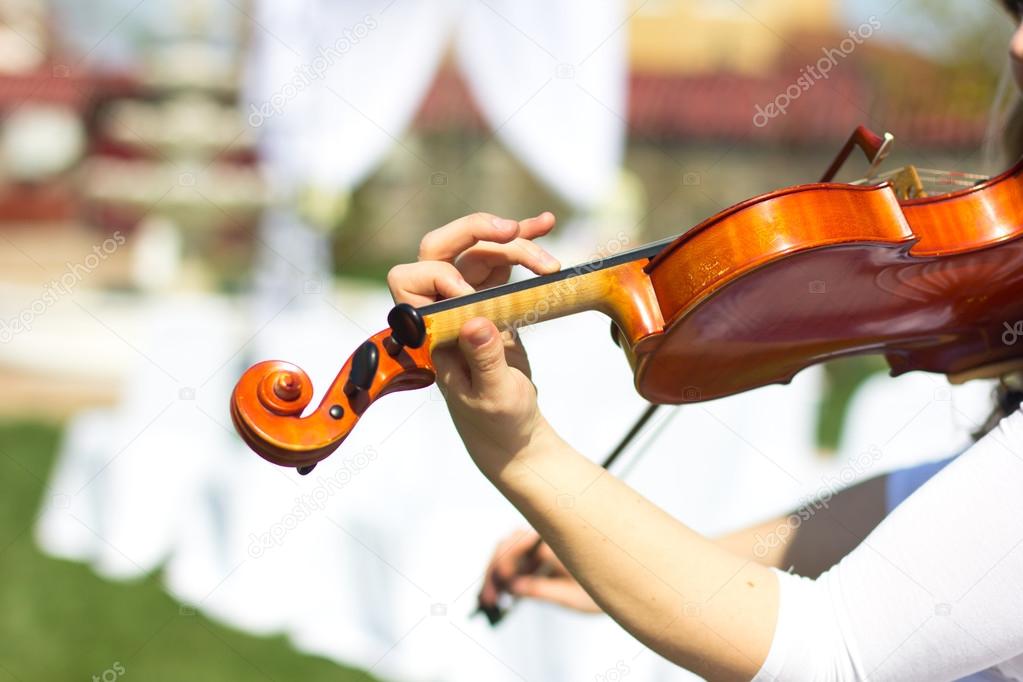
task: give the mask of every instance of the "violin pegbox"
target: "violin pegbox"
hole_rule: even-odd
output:
[[[275,360],[261,362],[249,368],[238,381],[231,398],[231,415],[236,428],[243,439],[257,454],[278,465],[295,467],[303,475],[309,473],[318,462],[331,454],[344,440],[369,406],[380,397],[392,392],[426,387],[434,382],[435,374],[427,342],[426,324],[417,310],[406,304],[398,304],[387,318],[391,327],[374,335],[360,346],[344,365],[326,392],[318,407],[307,415],[302,416],[313,398],[313,383],[305,372],[293,364]]]

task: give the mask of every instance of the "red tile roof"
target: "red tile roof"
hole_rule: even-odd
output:
[[[938,101],[926,91],[933,79],[916,80],[915,92],[884,93],[850,64],[839,64],[826,80],[818,80],[805,90],[795,83],[801,74],[800,68],[780,69],[767,76],[718,73],[691,75],[634,73],[630,76],[628,119],[630,134],[635,137],[684,141],[703,140],[722,142],[806,144],[844,140],[859,123],[875,129],[892,131],[904,144],[932,147],[961,147],[979,144],[986,126],[984,113],[962,113],[962,108]],[[418,129],[425,132],[480,131],[486,127],[461,77],[449,67],[441,71],[425,99],[415,122]],[[758,105],[763,112],[770,102],[784,103],[784,92],[791,87],[799,96],[791,101],[786,113],[769,120],[760,116],[761,126],[753,124]]]

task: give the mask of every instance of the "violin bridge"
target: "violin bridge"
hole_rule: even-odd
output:
[[[928,196],[921,178],[915,166],[908,165],[898,171],[891,179],[894,190],[899,198],[904,200],[909,199],[923,198]]]

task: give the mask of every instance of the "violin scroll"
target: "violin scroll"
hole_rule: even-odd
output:
[[[305,372],[293,364],[275,360],[261,362],[249,368],[238,381],[231,397],[231,416],[237,431],[249,447],[268,461],[283,466],[296,467],[300,473],[308,473],[318,462],[331,454],[347,437],[370,404],[387,393],[425,387],[434,382],[435,374],[424,333],[419,336],[398,333],[388,329],[376,334],[360,346],[344,365],[314,411],[302,417],[313,397],[313,383]]]

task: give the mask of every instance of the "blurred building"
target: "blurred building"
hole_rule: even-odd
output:
[[[766,0],[740,4],[705,0],[649,0],[629,18],[631,72],[628,122],[630,137],[626,163],[646,201],[641,232],[650,239],[682,232],[701,220],[747,197],[783,186],[816,181],[852,130],[860,124],[897,136],[890,164],[914,163],[924,167],[981,170],[980,149],[997,80],[998,65],[980,72],[934,61],[895,44],[885,32],[884,16],[858,26],[844,26],[835,1],[795,0],[783,4]],[[416,195],[414,210],[392,217],[382,209],[408,199],[407,184],[421,181],[396,155],[356,194],[355,207],[338,239],[341,271],[378,271],[370,262],[345,263],[346,243],[358,243],[360,225],[387,223],[391,237],[377,249],[383,262],[413,255],[414,236],[467,210],[455,195],[484,197],[480,203],[493,212],[521,215],[561,207],[491,138],[456,70],[443,69],[421,108],[410,143],[423,156],[449,168],[470,157],[460,174],[446,179],[447,185]],[[757,114],[774,104],[785,111],[767,119]],[[854,178],[863,161],[854,158],[845,177]],[[990,39],[1003,40],[996,31]]]
[[[235,289],[246,279],[258,210],[267,197],[256,173],[250,133],[236,107],[244,29],[210,13],[211,3],[194,0],[161,10],[160,31],[146,38],[144,57],[113,71],[70,57],[43,0],[0,0],[0,222],[0,286],[13,287],[4,319],[11,319],[38,295],[41,273],[52,278],[118,229],[138,235],[89,276],[83,287],[94,291],[190,288]],[[649,239],[680,233],[707,217],[750,196],[783,186],[816,180],[852,129],[860,123],[897,136],[891,163],[975,171],[981,165],[980,150],[996,73],[940,63],[892,44],[883,19],[857,27],[843,26],[835,0],[731,3],[714,0],[650,0],[635,8],[627,26],[631,48],[627,121],[629,136],[621,201],[640,206],[641,224],[621,227]],[[402,144],[355,193],[334,240],[338,274],[380,278],[389,266],[412,255],[423,232],[476,209],[521,217],[550,209],[568,220],[569,210],[502,147],[481,116],[452,60],[438,74]],[[38,343],[18,351],[18,344],[0,344],[0,366],[10,370],[3,395],[22,396],[60,374],[59,399],[43,401],[60,414],[115,395],[116,357],[89,364],[78,378],[53,363],[54,353]],[[437,168],[454,169],[436,182],[412,156]],[[845,177],[854,177],[863,161],[853,160]],[[25,404],[19,397],[0,410]]]
[[[243,279],[252,240],[250,230],[265,196],[242,115],[237,110],[241,39],[228,42],[207,32],[213,24],[205,0],[179,3],[164,35],[146,40],[135,60],[111,67],[69,50],[66,39],[49,28],[60,23],[43,0],[0,0],[0,202],[0,369],[0,413],[64,417],[84,407],[115,401],[128,365],[120,340],[136,332],[146,303],[140,293],[189,289],[217,290]]]
[[[835,0],[792,0],[783,3],[760,0],[741,4],[711,0],[652,0],[642,4],[631,19],[629,28],[631,66],[639,73],[703,73],[723,71],[750,74],[765,74],[783,58],[787,47],[781,36],[805,33],[823,34],[837,29],[838,15]]]

